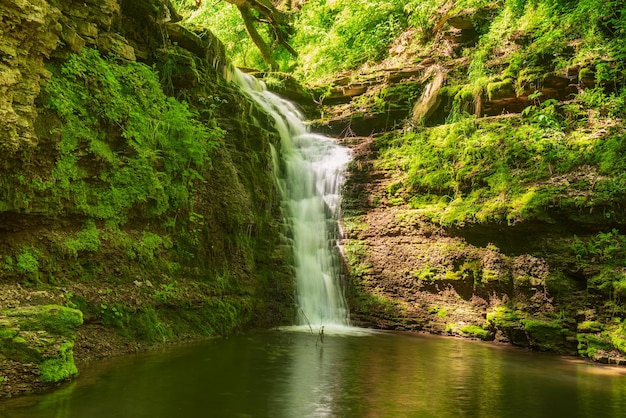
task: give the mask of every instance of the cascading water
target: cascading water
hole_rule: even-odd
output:
[[[351,157],[349,149],[338,145],[330,138],[308,132],[300,113],[292,103],[267,90],[262,82],[235,69],[233,75],[234,81],[245,91],[269,114],[274,118],[276,128],[280,134],[282,166],[275,155],[275,171],[282,196],[283,208],[289,217],[293,235],[293,244],[297,292],[297,301],[299,306],[298,321],[300,325],[320,327],[328,325],[348,325],[348,309],[339,280],[338,258],[335,249],[337,234],[337,220],[340,207],[340,189],[343,182],[345,168]]]

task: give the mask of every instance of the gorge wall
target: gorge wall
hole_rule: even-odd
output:
[[[139,349],[146,345],[202,336],[225,335],[253,325],[268,326],[292,321],[293,287],[278,193],[273,182],[270,143],[279,148],[279,141],[267,116],[227,80],[228,66],[221,43],[209,33],[193,34],[175,23],[179,19],[168,1],[154,0],[1,0],[0,7],[0,145],[3,155],[0,179],[0,396],[13,395],[75,375],[74,355],[82,360]]]
[[[556,4],[549,14],[540,2],[506,3],[458,11],[442,5],[427,34],[411,27],[392,44],[387,61],[342,74],[319,89],[320,116],[313,116],[315,127],[337,136],[355,151],[344,196],[344,255],[347,287],[353,320],[358,324],[388,329],[418,331],[505,342],[538,350],[580,355],[601,362],[622,364],[626,353],[623,296],[625,250],[623,168],[619,154],[625,150],[623,118],[622,64],[605,56],[581,61],[574,57],[587,41],[572,39],[560,46],[543,44],[541,25],[549,18],[566,22],[585,2],[567,5]],[[619,8],[606,10],[597,22],[600,27],[624,15]],[[525,32],[521,27],[539,13],[543,23]],[[613,75],[610,84],[598,76],[603,68]],[[615,38],[608,30],[604,42],[611,46]]]

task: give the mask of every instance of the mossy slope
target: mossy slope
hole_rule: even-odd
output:
[[[431,89],[434,78],[428,74],[444,74],[444,81],[426,117],[406,111],[403,126],[365,140],[348,134],[345,141],[357,151],[346,193],[346,265],[352,277],[351,295],[356,319],[387,328],[424,330],[480,338],[494,338],[542,350],[576,353],[602,361],[623,362],[622,322],[626,314],[623,304],[624,176],[623,168],[625,91],[623,34],[626,27],[622,3],[584,0],[574,2],[512,1],[491,2],[469,1],[451,3],[437,2],[412,2],[404,8],[409,14],[401,51],[394,42],[386,62],[336,77],[336,88],[346,88],[389,72],[399,73],[398,62],[419,72],[424,93]],[[380,108],[380,84],[374,83],[355,95],[346,98],[349,104],[325,107],[324,114],[340,114],[349,126],[351,109],[359,115]],[[396,81],[384,77],[379,81],[386,89]],[[400,103],[415,103],[415,97],[408,95]],[[392,116],[383,112],[381,120]]]

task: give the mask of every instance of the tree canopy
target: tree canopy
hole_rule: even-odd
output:
[[[291,20],[289,14],[277,8],[268,0],[224,0],[227,2],[236,6],[241,15],[248,34],[257,47],[265,62],[273,69],[277,70],[279,66],[272,54],[274,49],[279,45],[283,47],[293,56],[297,56],[297,53],[288,42],[289,36],[294,33],[291,24]],[[271,28],[270,32],[272,36],[272,43],[268,45],[259,32],[257,28],[257,23],[262,23],[267,25]]]

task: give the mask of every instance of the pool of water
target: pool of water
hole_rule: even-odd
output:
[[[84,367],[79,378],[51,393],[29,396],[0,402],[0,418],[100,418],[297,417],[551,417],[626,417],[626,370],[551,355],[547,355],[486,343],[449,338],[356,330],[325,331],[324,335],[299,329],[254,332],[240,336],[169,348],[161,351],[97,362]]]

